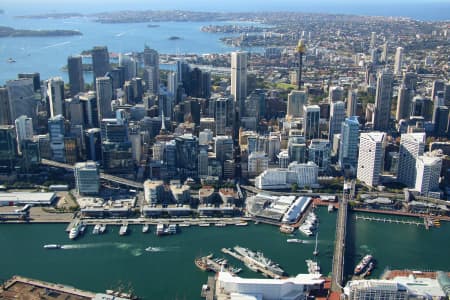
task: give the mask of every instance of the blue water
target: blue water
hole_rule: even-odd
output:
[[[0,39],[0,84],[4,84],[8,80],[16,78],[18,73],[25,72],[40,72],[42,80],[54,76],[61,76],[67,81],[67,74],[60,69],[66,64],[68,56],[78,54],[84,50],[90,50],[93,46],[107,45],[109,52],[124,53],[135,51],[143,51],[145,44],[161,53],[171,53],[175,54],[194,53],[202,54],[209,53],[220,53],[229,52],[235,49],[220,42],[221,34],[211,34],[199,31],[201,27],[212,23],[188,22],[183,23],[175,22],[167,22],[157,23],[161,27],[153,28],[148,28],[147,23],[125,24],[105,24],[95,23],[83,18],[73,18],[65,20],[45,19],[40,20],[22,19],[13,18],[10,14],[0,15],[0,24],[16,28],[31,29],[72,29],[81,31],[83,36],[55,37],[40,37],[32,38],[28,37],[4,38]],[[169,36],[180,36],[181,40],[169,40]],[[16,59],[16,63],[7,63],[9,57]]]

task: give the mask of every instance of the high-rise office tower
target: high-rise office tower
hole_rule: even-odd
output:
[[[47,90],[47,94],[49,99],[50,113],[50,117],[54,117],[58,115],[65,115],[64,89],[64,80],[60,77],[56,77],[48,79]]]
[[[391,104],[392,92],[392,83],[393,77],[391,72],[384,70],[378,73],[377,82],[375,101],[374,122],[374,130],[385,131],[389,130]]]
[[[396,119],[398,123],[401,119],[403,119],[408,120],[411,114],[411,90],[407,89],[406,85],[402,83],[399,87],[398,90],[397,106],[396,115]]]
[[[387,63],[388,59],[388,42],[385,42],[385,44],[383,44],[382,50],[381,59],[380,59],[382,63]]]
[[[36,98],[32,79],[20,79],[16,80],[12,80],[6,82],[6,87],[8,91],[9,100],[10,116],[12,121],[23,115],[24,115],[33,119],[33,123],[36,128],[37,122],[37,104],[38,100]]]
[[[0,125],[11,125],[12,123],[11,116],[11,112],[9,100],[8,89],[3,87],[0,87],[0,108],[1,106],[0,113]]]
[[[93,76],[93,81],[95,85],[96,83],[96,78],[105,76],[108,71],[109,73],[110,69],[109,56],[108,50],[106,46],[97,46],[92,49],[92,54]]]
[[[320,136],[320,107],[317,105],[310,105],[308,106],[304,106],[304,117],[303,124],[304,136],[308,139],[312,139],[319,138]]]
[[[340,101],[343,101],[344,93],[344,89],[340,86],[331,86],[329,90],[329,103]]]
[[[124,79],[125,81],[130,80],[135,77],[137,76],[137,68],[138,68],[136,59],[130,55],[128,55],[120,53],[119,56],[119,66],[124,68]]]
[[[48,119],[48,127],[50,142],[51,156],[52,160],[60,162],[66,162],[65,149],[64,136],[65,138],[65,126],[64,124],[65,120],[62,115],[58,115]]]
[[[434,157],[426,155],[422,156],[418,156],[416,162],[416,171],[417,173],[415,183],[415,190],[419,192],[423,195],[427,196],[429,192],[438,191],[439,189],[439,182],[442,166],[442,157]]]
[[[311,161],[315,163],[319,168],[319,172],[324,172],[328,169],[330,161],[330,143],[328,140],[322,139],[313,139],[310,144],[308,148],[308,161]]]
[[[198,176],[200,177],[204,177],[208,175],[208,155],[207,146],[199,146],[198,163]]]
[[[196,177],[197,175],[198,159],[197,161],[198,151],[198,138],[190,134],[185,134],[175,138],[176,148],[176,161],[177,167],[182,178],[185,177]]]
[[[216,159],[222,163],[227,160],[232,160],[233,158],[233,139],[229,136],[216,136],[215,139],[215,147]]]
[[[115,116],[112,110],[111,103],[113,96],[112,85],[111,81],[109,77],[98,77],[96,80],[97,102],[98,119],[100,123],[103,118],[111,118]]]
[[[247,52],[231,52],[231,93],[234,97],[235,106],[240,117],[244,115],[245,109],[244,105],[247,94]]]
[[[432,101],[434,101],[436,96],[437,96],[438,92],[442,91],[443,92],[444,92],[445,84],[446,83],[442,80],[434,80],[433,83],[432,89],[432,93],[431,97]]]
[[[92,161],[88,161],[86,162],[78,163],[75,165],[74,172],[76,190],[79,195],[95,195],[99,193],[100,187],[100,182],[99,171],[96,163]]]
[[[357,109],[357,104],[358,100],[357,95],[357,89],[349,89],[348,93],[347,104],[347,117],[354,116],[356,115]]]
[[[159,75],[159,68],[154,66],[149,66],[144,69],[144,80],[146,84],[146,88],[147,92],[157,95],[159,94],[159,84],[160,80]]]
[[[305,91],[293,90],[288,94],[287,111],[287,116],[293,118],[298,118],[303,117],[304,113],[303,108],[307,103],[307,95]]]
[[[433,116],[434,130],[434,135],[437,137],[445,137],[447,133],[449,121],[449,108],[446,106],[439,106],[435,108]]]
[[[386,138],[386,133],[382,132],[368,132],[364,133],[361,133],[360,138],[359,155],[358,159],[357,174],[357,178],[361,181],[370,186],[377,186],[380,182],[380,176],[383,169],[384,161],[384,153]]]
[[[82,57],[80,56],[69,56],[68,59],[68,71],[69,75],[70,93],[72,97],[79,93],[84,91],[84,79],[83,74]]]
[[[158,66],[159,64],[159,55],[157,51],[148,47],[149,46],[145,46],[143,54],[144,64],[144,66]]]
[[[406,88],[412,91],[414,91],[416,90],[417,80],[417,74],[415,73],[409,72],[405,72],[403,78],[403,82],[406,86]]]
[[[228,105],[229,103],[228,98],[219,98],[214,101],[215,111],[215,132],[216,136],[220,135],[224,135],[226,130],[228,111]]]
[[[342,101],[339,101],[331,103],[330,113],[329,128],[329,133],[328,138],[332,145],[333,143],[333,139],[335,134],[340,134],[341,132],[341,128],[342,124],[345,120],[345,103]]]
[[[344,123],[342,124],[341,133],[340,145],[339,150],[339,166],[342,168],[349,166],[356,169],[357,161],[358,150],[359,140],[359,124],[357,116],[352,116],[345,119]]]
[[[398,181],[404,184],[408,187],[414,187],[416,179],[416,161],[417,157],[423,155],[425,145],[425,141],[426,137],[425,133],[407,133],[401,135],[400,147],[399,152],[399,158],[397,180]]]
[[[167,88],[169,93],[173,95],[175,97],[177,93],[178,85],[178,76],[176,72],[170,72],[168,75],[167,84]]]
[[[41,89],[40,74],[41,73],[35,72],[31,73],[19,73],[18,76],[19,79],[31,79],[33,83],[33,88],[35,92]]]
[[[16,165],[17,153],[17,143],[15,134],[15,130],[14,126],[10,125],[0,125],[0,174],[7,174],[13,171]]]
[[[21,116],[15,120],[16,135],[17,139],[18,151],[20,153],[22,153],[22,142],[25,140],[32,140],[33,136],[33,128],[32,119],[28,117],[24,116]]]
[[[397,47],[395,55],[394,68],[394,75],[398,75],[397,76],[402,74],[403,58],[403,56],[404,48],[400,47]]]
[[[444,102],[445,106],[450,106],[450,82],[446,82],[448,83],[445,83],[444,88]]]
[[[376,32],[371,32],[370,47],[371,49],[375,48],[376,44]]]

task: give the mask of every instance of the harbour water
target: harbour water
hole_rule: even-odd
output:
[[[373,273],[373,277],[379,277],[386,268],[395,269],[430,270],[434,271],[439,270],[450,271],[450,262],[447,253],[450,248],[450,222],[441,222],[440,228],[431,228],[427,231],[424,226],[378,222],[364,220],[360,219],[356,220],[355,215],[382,218],[399,219],[417,221],[421,222],[423,219],[376,214],[358,213],[349,213],[349,220],[347,230],[346,274],[350,277],[355,266],[364,255],[368,254],[372,254],[376,260],[377,266]]]
[[[149,28],[147,23],[117,24],[107,24],[95,23],[84,17],[79,17],[67,19],[22,19],[16,18],[11,14],[0,15],[0,24],[18,29],[54,29],[79,30],[83,35],[79,36],[57,37],[22,37],[0,38],[0,86],[8,80],[17,78],[17,73],[30,72],[39,72],[42,80],[55,76],[62,76],[66,82],[68,77],[67,72],[60,70],[66,65],[68,56],[80,54],[84,50],[89,50],[96,46],[106,45],[111,53],[123,53],[143,51],[145,44],[161,53],[174,54],[196,53],[197,54],[230,52],[237,49],[223,44],[219,39],[226,34],[214,34],[203,32],[199,29],[204,25],[217,24],[224,24],[228,22],[162,22],[156,23],[159,27]],[[92,77],[88,75],[85,79],[86,83],[91,83]],[[182,38],[177,40],[168,40],[172,35]],[[8,58],[12,58],[17,62],[13,63],[7,62]]]
[[[5,279],[15,274],[52,282],[59,282],[80,288],[99,292],[120,286],[125,288],[132,287],[137,294],[145,299],[200,299],[200,291],[202,284],[206,282],[208,274],[198,269],[193,262],[196,257],[213,253],[217,257],[226,257],[231,265],[243,268],[242,277],[262,277],[251,271],[242,264],[220,252],[220,248],[238,245],[263,252],[265,256],[280,264],[289,275],[307,272],[305,259],[311,259],[315,241],[314,237],[307,237],[296,232],[295,237],[308,240],[306,244],[289,243],[285,240],[291,236],[280,233],[277,227],[261,224],[249,224],[249,226],[203,227],[193,226],[181,229],[180,233],[172,236],[158,237],[154,234],[155,227],[151,227],[148,235],[141,232],[142,227],[137,225],[129,226],[132,234],[122,237],[118,235],[119,226],[109,226],[105,235],[91,235],[92,225],[84,236],[74,241],[69,241],[64,225],[48,224],[18,225],[0,224],[0,256],[0,278]],[[328,214],[325,207],[317,211],[320,220],[318,248],[320,252],[318,258],[324,274],[331,272],[331,265],[336,214]],[[44,244],[63,244],[65,249],[55,250],[42,249]],[[148,247],[153,247],[152,252],[144,251]]]

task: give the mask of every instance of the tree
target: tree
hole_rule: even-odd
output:
[[[297,192],[298,190],[298,184],[297,183],[293,183],[291,186],[291,191],[293,192]]]

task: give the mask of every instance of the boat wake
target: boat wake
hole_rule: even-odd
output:
[[[50,45],[40,48],[40,50],[51,48],[56,47],[62,46],[72,43],[69,41],[65,41],[67,42],[63,42]]]
[[[139,248],[135,249],[134,248],[131,252],[132,255],[136,257],[141,256],[143,254],[143,250]]]
[[[97,244],[73,244],[61,245],[61,249],[66,250],[87,249],[92,248],[106,247],[111,245],[112,244],[104,243],[99,243]]]
[[[144,250],[147,252],[162,252],[167,251],[164,248],[160,247],[150,247],[152,246],[148,247]]]

